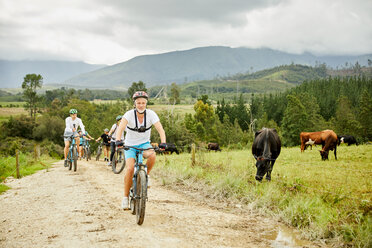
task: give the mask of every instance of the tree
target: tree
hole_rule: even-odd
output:
[[[365,89],[362,94],[360,101],[360,111],[358,116],[359,118],[358,119],[361,125],[363,139],[370,140],[372,139],[372,100],[370,95],[367,90],[368,89]]]
[[[304,106],[296,95],[288,95],[287,97],[288,103],[287,107],[284,113],[282,128],[283,134],[283,143],[287,146],[291,146],[298,145],[300,142],[299,136],[300,132],[305,131],[304,128],[307,125],[308,115]]]
[[[176,83],[172,83],[171,86],[171,95],[170,100],[169,100],[171,104],[179,104],[180,102],[180,88]]]
[[[129,98],[127,99],[131,100],[133,95],[136,91],[143,91],[147,92],[146,84],[141,81],[137,82],[139,83],[133,82],[131,86],[131,87],[128,88],[128,92]]]
[[[350,101],[346,96],[340,96],[337,102],[337,107],[335,117],[335,121],[334,125],[336,130],[335,130],[337,134],[352,135],[356,136],[358,135],[361,128],[361,126],[356,117]]]
[[[36,94],[36,89],[42,87],[43,79],[44,78],[40,75],[32,74],[27,74],[24,78],[24,82],[22,83],[23,95],[26,101],[26,107],[24,107],[30,111],[30,117],[34,119],[34,121],[36,117],[36,113],[38,109],[38,105],[40,102],[42,98]]]

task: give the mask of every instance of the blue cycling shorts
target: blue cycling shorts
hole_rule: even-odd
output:
[[[130,150],[125,150],[125,159],[132,158],[136,159],[136,152],[137,150],[133,148],[128,149]],[[151,144],[149,143],[151,142],[147,142],[139,145],[132,146],[135,147],[144,149],[148,148],[152,148]]]

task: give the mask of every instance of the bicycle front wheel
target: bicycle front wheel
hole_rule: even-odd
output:
[[[75,172],[77,169],[77,164],[78,156],[77,149],[75,146],[73,149],[73,155],[72,153],[73,157],[73,168]]]
[[[88,159],[91,160],[91,152],[89,146],[87,150]]]
[[[112,163],[112,171],[116,174],[120,174],[123,170],[125,166],[125,162],[124,153],[122,150],[118,150],[117,152],[116,150]]]
[[[137,176],[137,187],[136,198],[137,198],[135,203],[136,205],[136,210],[137,224],[140,225],[143,223],[145,215],[145,211],[147,196],[147,186],[146,173],[144,170],[140,170]]]
[[[72,168],[72,151],[70,148],[68,155],[67,160],[68,158],[68,167],[70,171]]]

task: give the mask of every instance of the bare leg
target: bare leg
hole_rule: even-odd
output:
[[[147,164],[147,174],[150,174],[150,172],[152,169],[156,161],[156,153],[152,151],[150,151],[149,154],[145,154],[148,156],[147,159],[146,166]]]
[[[134,168],[135,160],[134,158],[128,158],[126,161],[125,171],[124,180],[124,197],[128,197],[129,195],[129,191],[132,185],[132,181],[134,172]]]
[[[66,161],[67,157],[67,156],[70,144],[70,141],[64,141],[65,145],[64,150],[64,155]]]

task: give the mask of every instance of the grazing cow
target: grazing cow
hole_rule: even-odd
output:
[[[166,152],[170,152],[172,154],[174,152],[177,154],[179,154],[179,152],[177,148],[174,143],[166,143],[167,147],[165,150]]]
[[[218,143],[208,143],[207,150],[208,148],[208,151],[214,150],[215,152],[220,151],[221,151],[221,150]]]
[[[276,130],[274,129],[264,128],[255,133],[255,137],[254,141],[252,145],[252,153],[256,161],[257,172],[255,178],[256,180],[261,181],[266,173],[266,178],[269,182],[271,179],[271,173],[275,162],[280,153],[281,149],[281,142]]]
[[[315,140],[313,140],[310,138],[308,139],[310,140],[305,143],[305,147],[304,150],[306,150],[308,146],[310,146],[312,151],[312,146],[315,145]]]
[[[322,130],[324,131],[314,132],[302,132],[300,133],[301,145],[301,152],[303,152],[305,148],[306,144],[310,139],[314,141],[314,144],[321,144],[322,146],[322,150],[320,150],[320,152],[322,160],[327,160],[328,156],[329,150],[334,150],[335,158],[337,161],[337,146],[338,138],[334,131],[332,130]]]
[[[177,154],[179,154],[179,152],[177,148],[174,143],[166,143],[167,146],[165,150],[164,151],[158,150],[156,150],[156,152],[162,154],[166,154],[171,153],[171,155],[174,151]],[[151,143],[151,145],[155,148],[159,148],[159,147],[158,143]]]
[[[348,135],[342,135],[338,136],[339,140],[338,145],[341,143],[347,143],[348,145],[349,146],[353,144],[359,145],[358,144],[358,143],[354,136]]]

